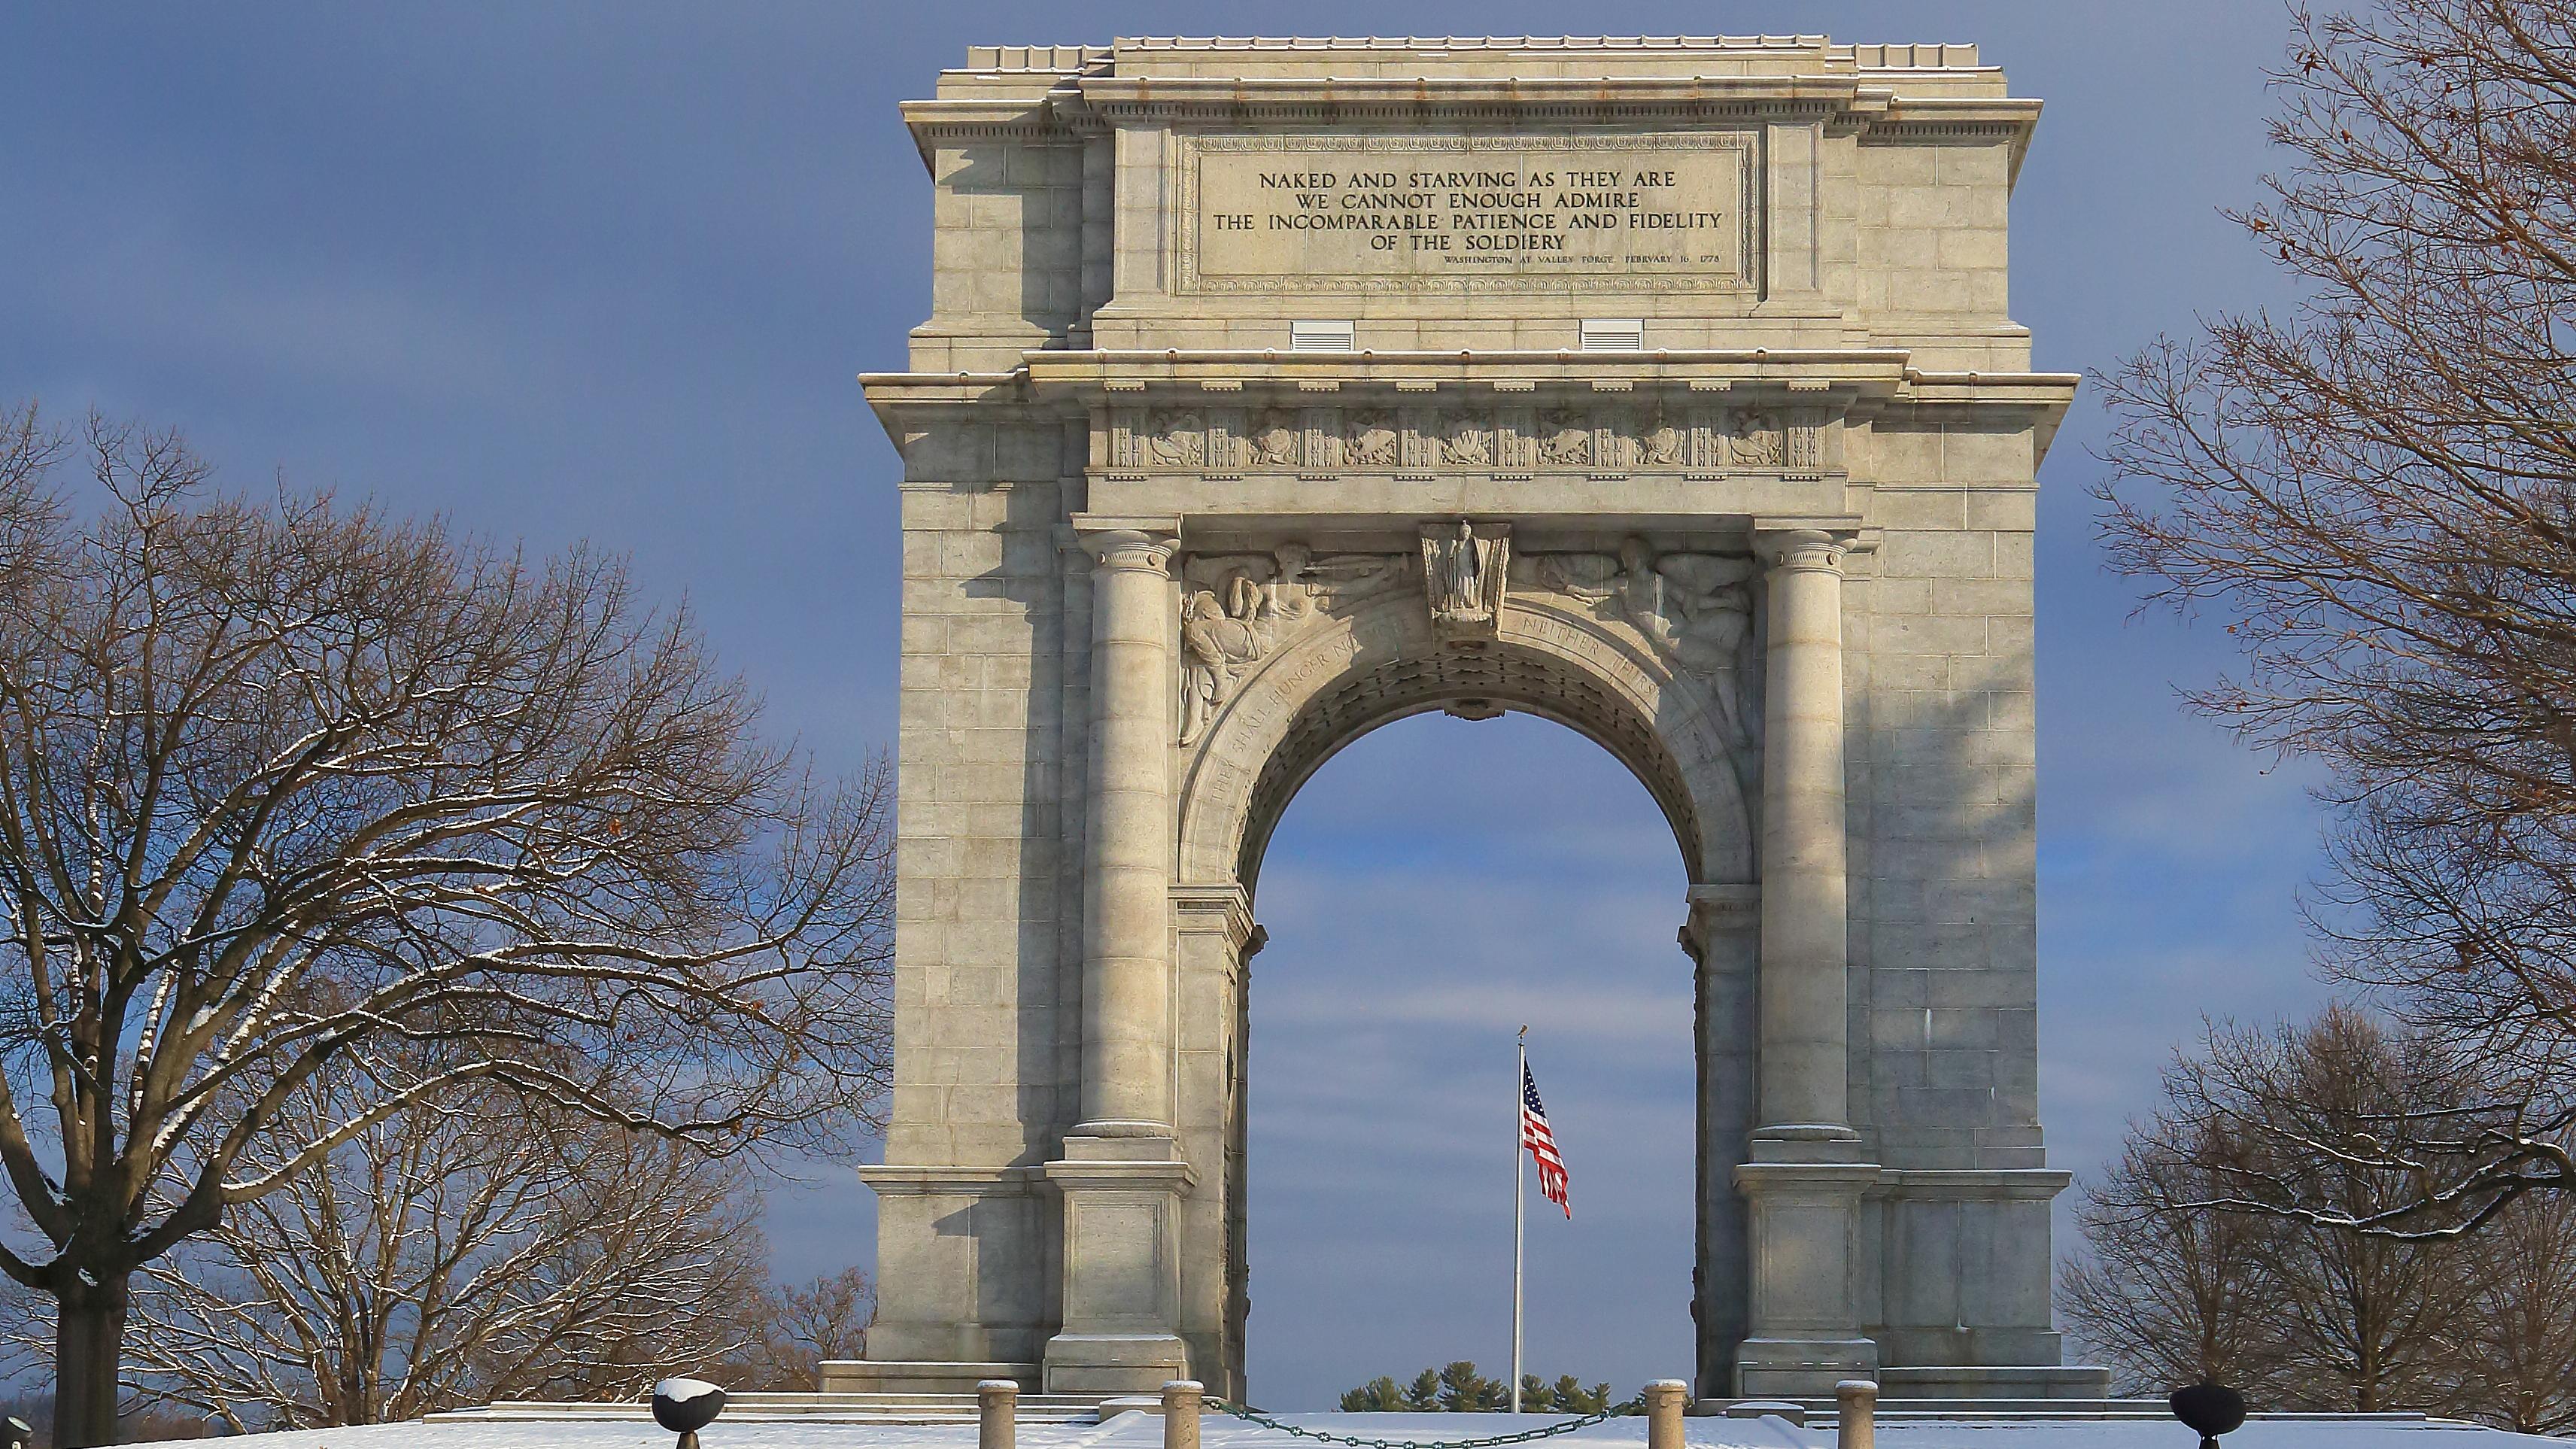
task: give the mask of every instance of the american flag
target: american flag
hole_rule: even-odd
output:
[[[1521,1146],[1529,1151],[1536,1165],[1542,1194],[1551,1202],[1559,1206],[1571,1220],[1567,1170],[1559,1152],[1532,1076],[1524,1061],[1521,1118]]]

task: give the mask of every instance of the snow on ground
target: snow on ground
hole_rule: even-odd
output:
[[[675,1437],[645,1419],[448,1418],[435,1421],[258,1435],[245,1449],[671,1449]],[[2029,1418],[2009,1420],[1882,1420],[1877,1431],[1881,1449],[2192,1449],[2193,1437],[2177,1423],[2150,1419]],[[2226,1449],[2494,1449],[2559,1442],[2464,1424],[2399,1416],[2345,1417],[2258,1418],[2224,1440]],[[745,1417],[720,1419],[700,1435],[704,1449],[974,1449],[973,1425],[918,1426]],[[1550,1422],[1545,1416],[1479,1415],[1319,1414],[1278,1416],[1282,1422],[1309,1429],[1416,1444],[1508,1433]],[[1832,1449],[1832,1428],[1798,1428],[1778,1419],[1691,1418],[1684,1428],[1688,1449]],[[1162,1424],[1156,1416],[1130,1413],[1100,1425],[1020,1425],[1018,1449],[1161,1449]],[[1201,1423],[1205,1449],[1329,1449],[1320,1442],[1210,1414]],[[1569,1449],[1642,1449],[1644,1420],[1627,1417],[1542,1441]]]

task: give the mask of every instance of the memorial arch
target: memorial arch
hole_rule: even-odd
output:
[[[929,1390],[1005,1375],[1058,1392],[1131,1393],[1186,1375],[1242,1397],[1244,1008],[1261,852],[1294,791],[1336,749],[1388,720],[1424,711],[1538,713],[1599,741],[1643,781],[1671,824],[1692,885],[1673,915],[1698,984],[1698,1343],[1673,1346],[1705,1396],[1829,1394],[1836,1378],[1874,1372],[1894,1395],[2099,1395],[2100,1371],[2062,1368],[2049,1317],[2048,1201],[2067,1179],[2043,1163],[2035,1089],[2030,557],[2033,475],[2075,380],[2028,370],[2028,338],[2003,312],[2004,202],[2036,114],[1968,49],[1763,40],[1126,41],[1104,48],[981,49],[906,114],[935,184],[934,315],[914,333],[912,370],[864,380],[905,465],[895,1097],[879,1193],[880,1310],[865,1362],[830,1366],[827,1386]]]

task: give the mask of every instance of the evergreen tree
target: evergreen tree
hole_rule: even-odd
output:
[[[1404,1390],[1402,1398],[1404,1409],[1417,1412],[1431,1412],[1440,1410],[1440,1377],[1436,1370],[1426,1368],[1411,1380]]]
[[[1403,1391],[1390,1376],[1382,1375],[1341,1395],[1340,1407],[1343,1412],[1401,1412],[1407,1407]]]
[[[1507,1388],[1501,1381],[1482,1376],[1473,1361],[1461,1360],[1452,1362],[1439,1371],[1440,1407],[1445,1412],[1487,1412],[1505,1407],[1508,1402]]]
[[[1497,1412],[1509,1408],[1508,1387],[1504,1380],[1483,1376],[1473,1361],[1459,1360],[1438,1369],[1426,1368],[1400,1387],[1391,1376],[1379,1376],[1339,1396],[1343,1412]],[[1586,1387],[1572,1375],[1561,1375],[1551,1383],[1534,1374],[1522,1376],[1523,1412],[1580,1415],[1612,1410],[1611,1387],[1606,1381]],[[1623,1413],[1642,1413],[1642,1394],[1617,1409]]]

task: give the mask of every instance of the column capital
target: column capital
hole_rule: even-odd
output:
[[[1688,917],[1678,933],[1678,943],[1695,958],[1705,957],[1713,936],[1729,932],[1752,932],[1758,929],[1760,916],[1760,886],[1749,883],[1696,883],[1687,888]]]
[[[1875,544],[1874,531],[1854,527],[1783,523],[1779,526],[1757,525],[1750,534],[1755,551],[1774,572],[1825,572],[1839,574],[1844,557],[1850,553],[1871,551]]]
[[[1170,518],[1134,518],[1077,514],[1071,521],[1077,547],[1091,555],[1100,569],[1165,573],[1178,542],[1179,520]]]
[[[1180,931],[1222,932],[1231,947],[1246,957],[1259,948],[1251,944],[1257,939],[1266,939],[1253,918],[1249,895],[1240,884],[1229,881],[1176,884],[1171,892]]]

